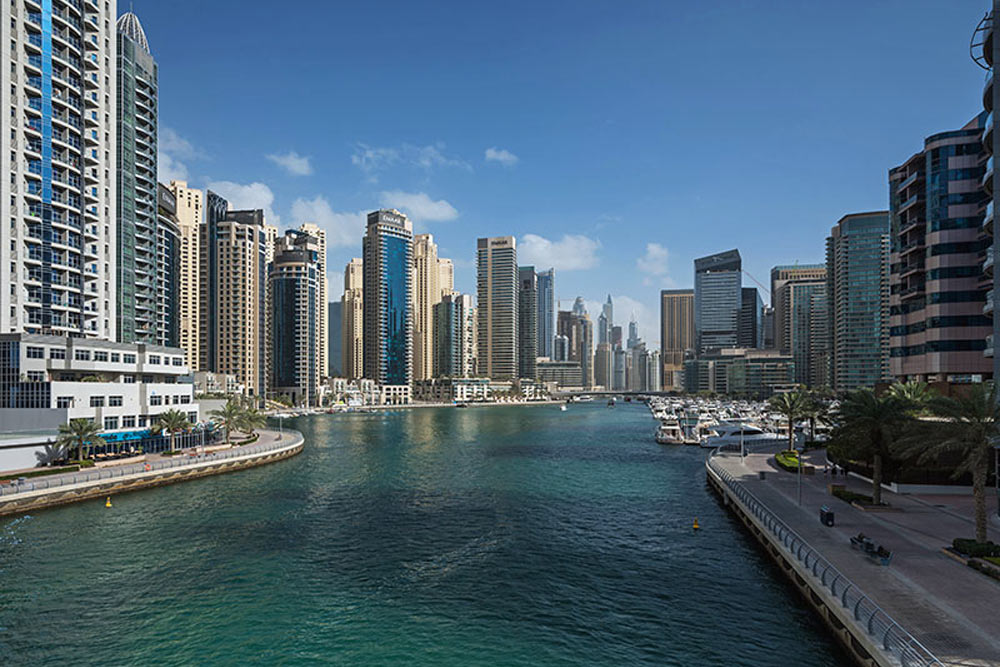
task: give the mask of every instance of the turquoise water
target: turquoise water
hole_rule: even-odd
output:
[[[0,665],[139,664],[174,665],[207,664],[654,665],[837,665],[844,661],[818,624],[706,488],[702,450],[660,447],[652,441],[654,423],[643,406],[574,405],[565,413],[555,407],[415,410],[390,414],[321,416],[285,421],[305,434],[307,447],[299,457],[269,466],[115,497],[112,510],[94,501],[0,521]],[[696,516],[703,529],[690,530]]]

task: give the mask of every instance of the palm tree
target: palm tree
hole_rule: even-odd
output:
[[[810,440],[815,441],[817,420],[823,419],[825,422],[828,416],[829,409],[820,392],[808,391],[806,398],[806,404],[803,412],[803,416],[808,418],[810,426]]]
[[[190,424],[186,414],[176,409],[172,409],[159,415],[158,425],[161,430],[170,434],[170,447],[171,451],[175,450],[175,433],[186,430]]]
[[[776,394],[767,401],[770,409],[781,414],[787,419],[788,427],[788,451],[794,450],[794,424],[796,420],[806,416],[808,408],[809,399],[806,393],[798,389],[794,391]]]
[[[255,408],[244,409],[238,428],[243,433],[250,434],[255,428],[264,428],[267,424],[267,417]]]
[[[69,450],[76,448],[77,452],[77,460],[83,460],[84,450],[99,446],[106,446],[106,441],[99,435],[100,429],[97,424],[86,419],[73,419],[67,424],[60,424],[57,444]]]
[[[836,424],[833,439],[839,449],[848,456],[871,460],[873,465],[872,482],[873,489],[872,496],[874,504],[881,504],[881,487],[884,463],[891,458],[891,449],[894,438],[901,430],[909,418],[910,404],[889,392],[879,397],[870,389],[858,389],[848,393],[841,402],[834,417]]]
[[[222,408],[210,411],[209,416],[221,424],[226,432],[226,446],[230,445],[231,432],[235,430],[240,430],[245,410],[237,400],[230,398]]]
[[[896,383],[891,386],[889,390],[889,394],[902,401],[908,405],[911,413],[915,415],[920,413],[929,407],[929,403],[934,399],[937,394],[927,383],[916,380],[911,380],[905,383]]]
[[[927,407],[937,416],[944,419],[946,423],[925,422],[919,432],[901,444],[900,449],[903,454],[917,455],[917,463],[922,464],[934,461],[947,454],[957,455],[960,459],[953,473],[953,478],[970,472],[973,481],[974,515],[977,542],[987,542],[986,480],[997,440],[1000,436],[1000,410],[996,387],[991,383],[981,383],[972,386],[971,391],[960,397],[935,397],[928,402]]]

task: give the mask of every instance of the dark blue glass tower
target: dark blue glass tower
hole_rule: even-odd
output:
[[[412,225],[405,215],[395,210],[380,210],[368,214],[367,229],[363,244],[364,281],[364,376],[382,385],[409,385],[412,377],[412,348],[413,308],[411,287],[413,262],[412,255]]]

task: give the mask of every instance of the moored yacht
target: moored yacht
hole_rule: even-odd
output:
[[[764,430],[753,425],[738,423],[720,423],[712,428],[714,434],[702,439],[700,445],[704,448],[716,448],[726,446],[738,446],[742,444],[747,446],[772,445],[779,445],[787,442],[787,438],[779,433]]]

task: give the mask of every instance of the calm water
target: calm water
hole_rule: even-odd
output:
[[[306,434],[307,450],[293,460],[238,473],[118,496],[110,510],[97,500],[0,522],[0,664],[298,664],[569,665],[836,665],[844,661],[818,625],[706,488],[701,450],[659,447],[652,441],[653,422],[643,406],[578,405],[560,413],[557,408],[426,409],[382,415],[322,416],[285,421]],[[695,516],[703,527],[696,535],[690,528]]]

